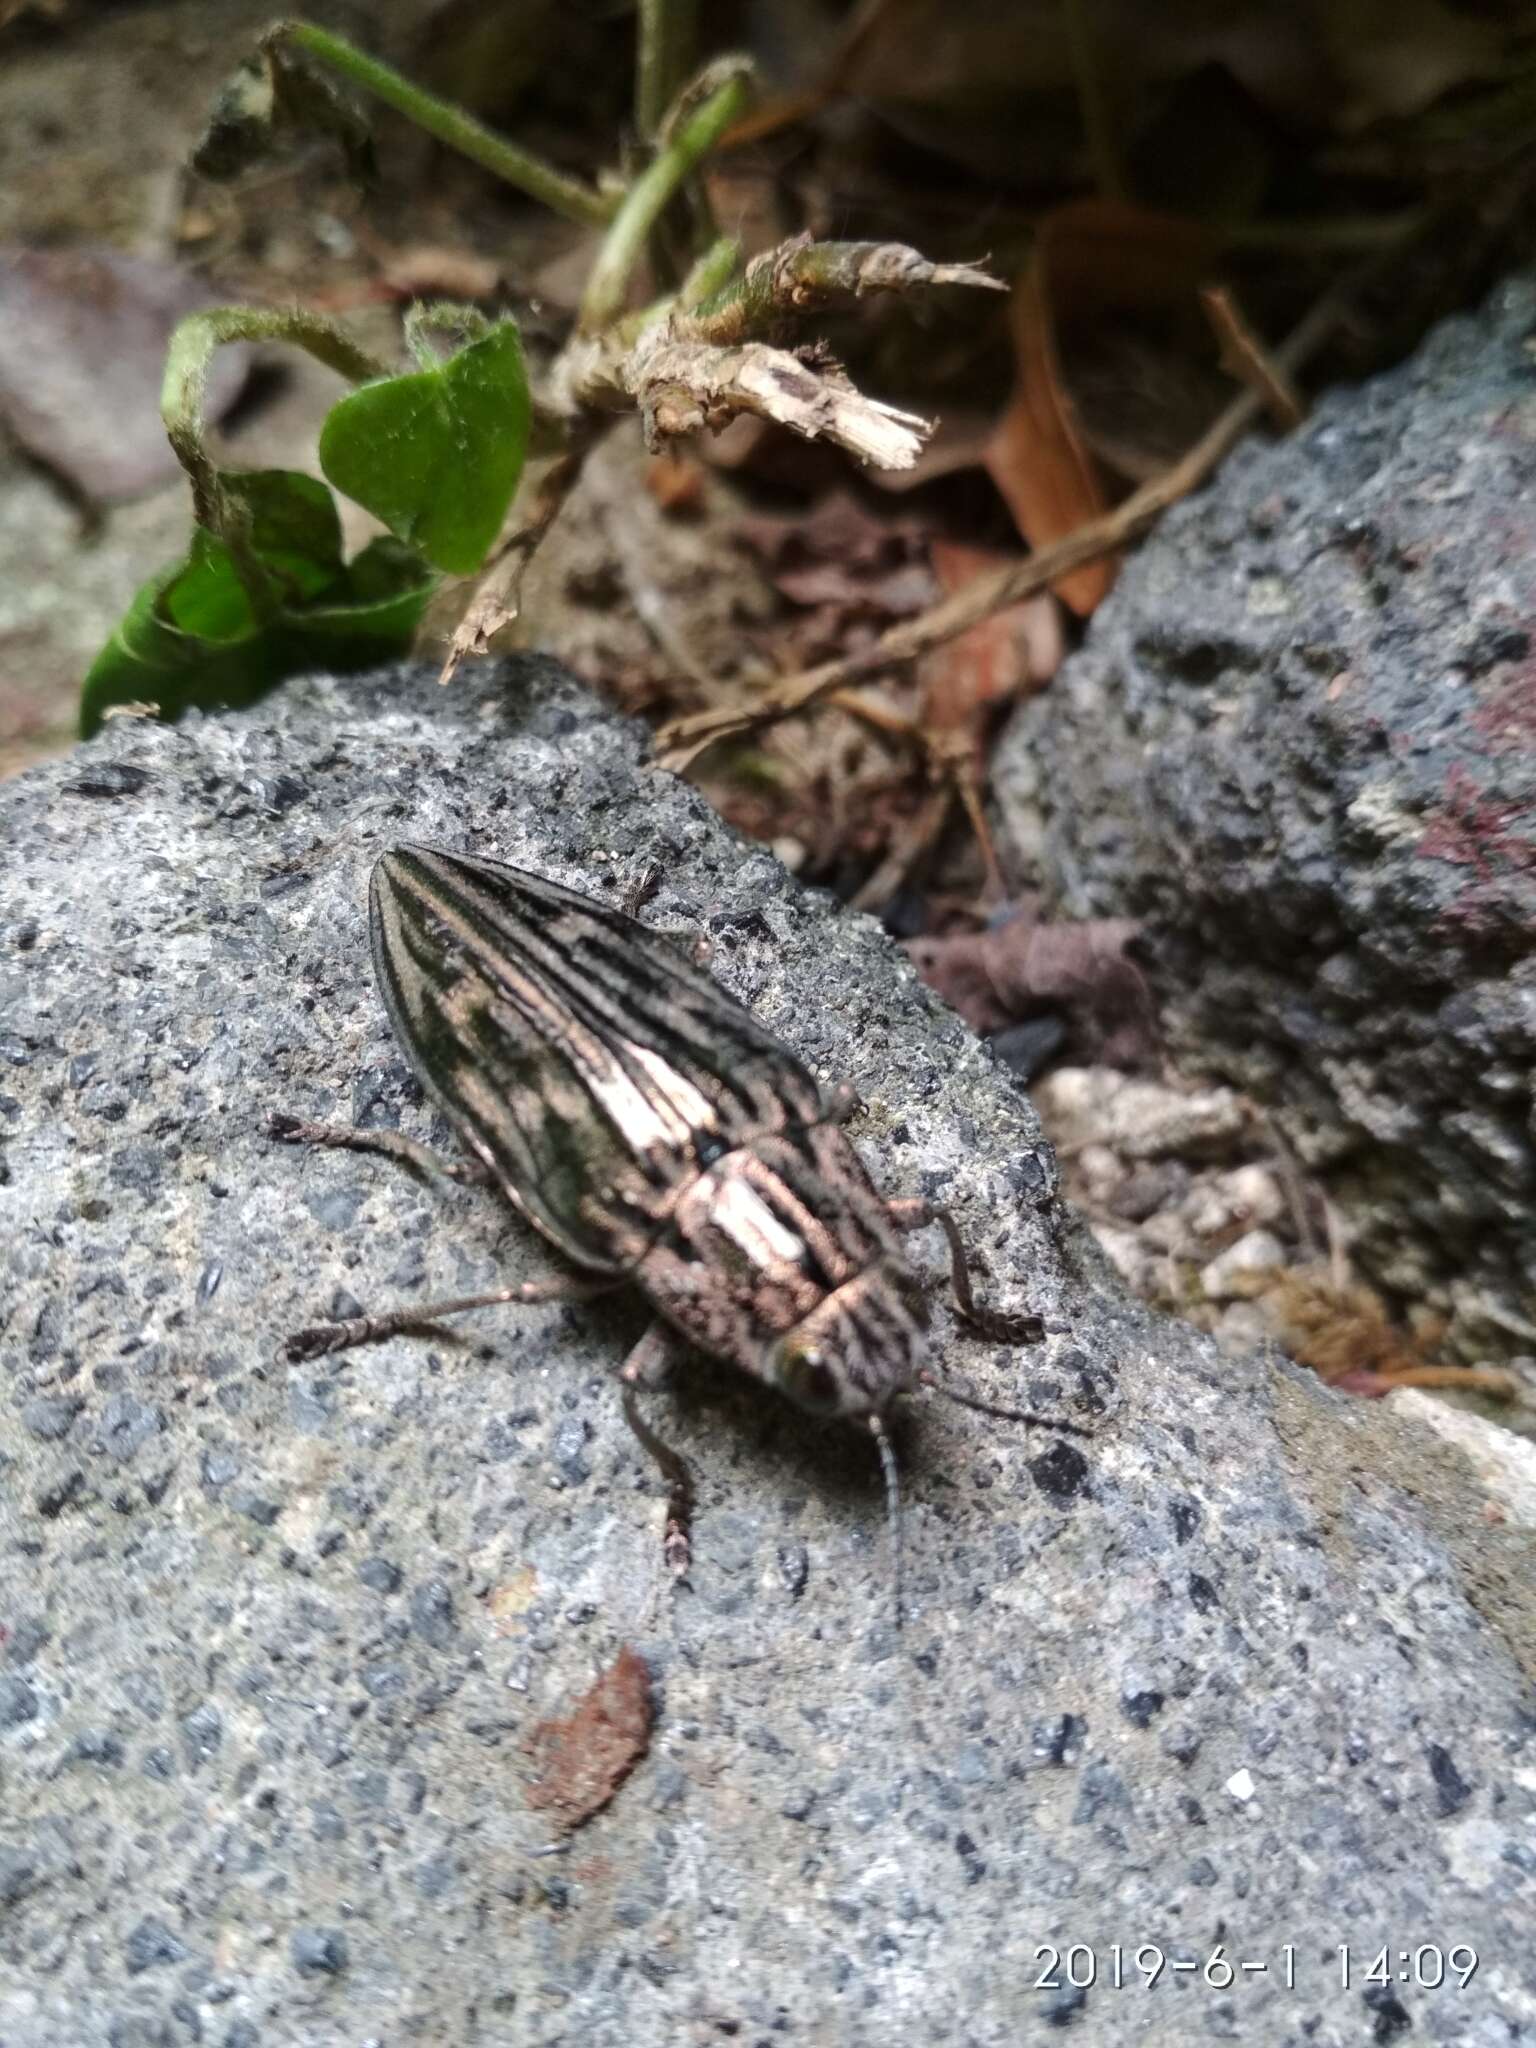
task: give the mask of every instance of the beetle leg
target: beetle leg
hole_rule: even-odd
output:
[[[917,1373],[917,1383],[926,1389],[957,1405],[979,1413],[1033,1427],[1046,1428],[1084,1438],[1092,1438],[1096,1433],[1092,1428],[1060,1416],[998,1404],[945,1384],[927,1367]]]
[[[919,1197],[893,1199],[887,1206],[893,1222],[903,1231],[915,1230],[936,1222],[946,1235],[951,1257],[951,1284],[960,1314],[983,1334],[1007,1343],[1038,1342],[1044,1332],[1036,1316],[1010,1316],[985,1308],[976,1302],[971,1284],[965,1246],[955,1220],[948,1210]]]
[[[448,1178],[463,1184],[480,1185],[490,1183],[490,1172],[480,1161],[448,1159],[426,1146],[395,1131],[311,1123],[282,1112],[271,1112],[267,1122],[267,1135],[282,1142],[325,1146],[371,1152],[392,1158],[420,1173]]]
[[[824,1107],[824,1117],[827,1122],[837,1125],[845,1124],[863,1105],[855,1084],[845,1080],[836,1084],[828,1093]],[[899,1202],[892,1207],[903,1206]]]
[[[650,1325],[620,1369],[624,1414],[630,1429],[668,1483],[667,1515],[663,1544],[664,1558],[675,1579],[686,1576],[691,1556],[690,1531],[695,1497],[691,1472],[685,1460],[659,1437],[639,1412],[635,1389],[649,1385],[655,1368],[663,1362],[673,1340],[669,1327],[659,1318]]]
[[[485,1293],[408,1306],[378,1314],[306,1326],[290,1335],[284,1342],[283,1355],[288,1362],[300,1362],[404,1332],[417,1332],[429,1327],[441,1318],[484,1307],[587,1299],[626,1284],[627,1276],[597,1278],[556,1275]]]

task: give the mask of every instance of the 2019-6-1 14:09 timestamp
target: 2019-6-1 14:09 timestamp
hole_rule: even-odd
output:
[[[1465,1990],[1478,1970],[1479,1957],[1469,1944],[1425,1944],[1409,1947],[1340,1944],[1332,1951],[1300,1955],[1295,1944],[1281,1944],[1268,1956],[1244,1957],[1221,1943],[1202,1954],[1146,1942],[1133,1946],[1114,1942],[1102,1950],[1089,1944],[1039,1945],[1034,1952],[1036,1972],[1032,1988],[1043,1993],[1095,1987],[1152,1989],[1161,1981],[1191,1981],[1222,1992],[1244,1981],[1278,1985],[1286,1990],[1321,1989],[1327,1983],[1343,1991],[1381,1986]]]

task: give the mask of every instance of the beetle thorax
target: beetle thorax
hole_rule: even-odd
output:
[[[826,1296],[775,1348],[768,1374],[791,1398],[812,1411],[855,1418],[882,1413],[894,1397],[912,1385],[927,1350],[928,1308],[920,1281],[905,1263],[885,1257]]]

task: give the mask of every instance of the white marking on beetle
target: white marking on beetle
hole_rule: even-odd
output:
[[[764,1269],[784,1264],[799,1264],[807,1250],[801,1238],[782,1224],[759,1194],[740,1176],[715,1177],[707,1214],[711,1222],[734,1242],[754,1264]]]
[[[713,1108],[699,1089],[654,1049],[629,1041],[625,1052],[642,1066],[657,1086],[657,1096],[647,1096],[616,1057],[604,1052],[600,1067],[596,1061],[586,1077],[593,1096],[637,1153],[659,1146],[682,1149],[699,1129],[713,1129],[718,1124]]]

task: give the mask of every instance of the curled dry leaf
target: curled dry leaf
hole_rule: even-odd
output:
[[[1074,332],[1108,314],[1187,303],[1208,261],[1208,240],[1198,226],[1121,204],[1094,200],[1063,206],[1042,223],[1029,264],[1015,290],[1011,309],[1017,374],[1014,393],[987,449],[986,464],[1025,538],[1038,551],[1104,514],[1109,504],[1105,483],[1088,443],[1062,362]],[[1080,616],[1090,614],[1114,582],[1114,563],[1102,558],[1061,576],[1054,589]]]
[[[640,1654],[627,1644],[578,1702],[569,1717],[547,1719],[534,1729],[527,1746],[538,1773],[525,1793],[530,1806],[548,1813],[561,1828],[574,1830],[606,1806],[647,1751],[655,1714],[649,1669]]]
[[[1139,929],[1132,920],[1112,919],[1052,924],[1035,922],[1033,903],[1026,902],[1005,922],[978,932],[914,939],[907,949],[919,973],[981,1034],[994,1033],[1044,1011],[1058,1012],[1068,1021],[1073,1056],[1128,1070],[1147,1065],[1155,1050],[1155,1010],[1146,979],[1124,950]]]
[[[1329,1274],[1294,1268],[1248,1290],[1261,1297],[1279,1342],[1290,1356],[1342,1391],[1376,1399],[1399,1387],[1457,1388],[1503,1400],[1519,1400],[1523,1388],[1517,1375],[1497,1367],[1470,1367],[1435,1363],[1412,1337],[1393,1322],[1381,1297],[1359,1282],[1340,1286]]]

